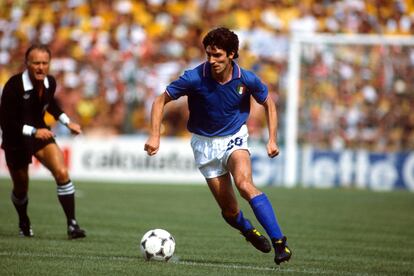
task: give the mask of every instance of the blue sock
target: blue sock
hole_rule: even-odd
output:
[[[267,233],[272,240],[274,238],[279,239],[283,237],[282,231],[279,226],[271,204],[266,195],[263,193],[253,198],[249,202],[254,212],[256,217]]]
[[[225,221],[233,227],[237,229],[243,233],[244,232],[253,228],[253,227],[248,219],[245,219],[241,210],[240,210],[238,214],[236,216],[232,217],[227,217],[222,214]]]

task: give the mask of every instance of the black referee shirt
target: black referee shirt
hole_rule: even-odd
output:
[[[37,128],[46,128],[47,126],[44,121],[45,110],[47,111],[57,120],[63,112],[57,103],[54,97],[56,89],[56,81],[53,76],[48,75],[44,81],[45,91],[40,99],[38,92],[34,90],[34,86],[30,80],[28,70],[13,76],[6,82],[2,93],[0,105],[0,126],[2,130],[2,148],[18,148],[24,146],[27,140],[22,131],[25,124]]]

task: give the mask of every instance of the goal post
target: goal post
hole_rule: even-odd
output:
[[[304,52],[307,46],[311,45],[315,47],[326,46],[334,47],[343,45],[351,47],[365,45],[369,47],[382,46],[391,46],[414,47],[414,36],[385,35],[343,34],[327,34],[323,33],[313,34],[308,34],[294,33],[290,38],[290,42],[286,96],[285,141],[285,177],[284,181],[286,186],[290,187],[294,186],[298,183],[300,144],[299,146],[298,131],[300,126],[299,119],[299,115],[301,91],[301,72],[302,68],[301,64]]]

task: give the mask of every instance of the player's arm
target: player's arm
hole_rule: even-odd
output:
[[[54,116],[54,118],[67,127],[71,132],[73,134],[77,135],[82,133],[81,126],[70,119],[67,114],[62,111],[55,100],[53,99],[50,103],[48,108],[48,112]]]
[[[71,133],[76,135],[82,133],[81,126],[78,124],[70,120],[70,118],[62,110],[54,96],[54,93],[56,89],[56,82],[54,78],[52,77],[48,77],[51,85],[51,90],[53,91],[53,95],[50,100],[47,110],[53,117],[68,128],[71,132]]]
[[[156,154],[158,152],[160,144],[160,132],[163,115],[164,108],[166,104],[172,100],[168,93],[164,91],[164,93],[156,97],[152,105],[151,114],[151,121],[149,137],[145,143],[144,150],[148,152],[146,153],[151,156]]]
[[[269,139],[267,145],[267,150],[268,156],[272,158],[278,155],[279,153],[279,148],[277,144],[277,132],[278,120],[276,106],[270,95],[269,95],[264,103],[262,104],[265,110],[265,112],[268,128],[269,135]]]
[[[58,118],[58,120],[68,128],[71,132],[73,134],[77,135],[82,133],[81,126],[78,124],[70,120],[70,119],[65,113],[61,113]]]
[[[0,109],[0,124],[3,131],[6,129],[11,132],[16,133],[22,132],[23,124],[22,117],[19,111],[20,110],[18,102],[18,93],[13,89],[14,85],[9,80],[4,87],[1,97],[0,104],[1,102]]]
[[[257,76],[252,73],[247,71],[244,76],[248,85],[248,88],[253,92],[252,95],[256,101],[264,107],[267,122],[269,138],[267,145],[267,152],[269,157],[273,158],[279,154],[279,149],[277,143],[277,133],[278,121],[276,107],[275,103],[271,97],[268,92],[268,88],[261,81]]]

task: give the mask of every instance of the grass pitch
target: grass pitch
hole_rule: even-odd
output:
[[[50,181],[32,181],[29,194],[30,201],[29,210],[35,237],[30,239],[17,237],[17,216],[10,200],[11,181],[7,179],[0,179],[0,275],[202,275],[272,275],[279,274],[302,275],[414,275],[414,194],[402,191],[380,193],[369,191],[335,189],[325,190],[305,189],[263,188],[272,202],[282,228],[294,253],[290,262],[279,267],[273,263],[273,254],[264,254],[256,250],[222,220],[219,209],[206,186],[102,184],[98,183],[76,182],[77,218],[82,227],[87,230],[87,239],[67,241],[64,214],[57,200],[55,184]],[[140,255],[139,242],[143,234],[151,228],[163,228],[174,234],[177,244],[174,257],[169,263],[144,261]],[[240,200],[242,210],[258,229],[264,232],[255,219],[247,203]]]

